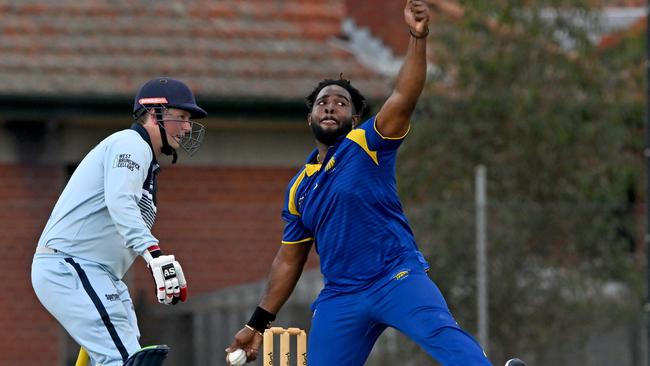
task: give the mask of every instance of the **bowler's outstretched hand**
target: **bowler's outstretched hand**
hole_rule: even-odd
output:
[[[407,0],[404,12],[405,21],[413,35],[417,37],[423,37],[427,35],[428,31],[428,25],[430,17],[430,11],[428,5],[422,0]]]

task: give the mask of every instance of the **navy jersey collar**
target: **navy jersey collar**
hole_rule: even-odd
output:
[[[150,137],[147,131],[141,124],[137,123],[133,123],[129,128],[137,132],[149,146],[152,152],[153,156],[152,165],[154,164],[158,164],[157,162],[156,155],[153,150],[153,148]]]

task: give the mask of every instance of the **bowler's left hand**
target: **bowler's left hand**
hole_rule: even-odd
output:
[[[404,10],[404,15],[405,21],[411,31],[411,33],[418,37],[422,36],[423,38],[428,32],[428,25],[430,18],[430,10],[427,4],[422,0],[407,0]]]

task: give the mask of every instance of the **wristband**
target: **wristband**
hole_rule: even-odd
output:
[[[419,35],[419,36],[414,33],[413,32],[409,27],[409,32],[411,36],[417,39],[422,39],[427,37],[429,33],[429,28],[427,27],[426,26],[424,34]]]
[[[259,332],[262,333],[269,328],[272,321],[276,319],[276,315],[271,313],[264,309],[258,306],[253,313],[250,319],[246,325],[247,325]]]
[[[153,259],[161,256],[162,252],[159,246],[157,245],[152,245],[145,250],[142,255],[143,258],[147,264]]]

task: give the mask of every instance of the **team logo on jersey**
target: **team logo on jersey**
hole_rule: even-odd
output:
[[[300,196],[297,203],[297,207],[300,209],[301,208],[305,198],[305,195],[304,194]]]
[[[402,270],[391,277],[396,280],[401,280],[409,276],[410,270]]]
[[[335,158],[336,157],[332,156],[327,163],[325,167],[325,171],[327,172],[333,169],[335,164]]]
[[[131,159],[131,154],[119,154],[117,155],[116,155],[113,161],[113,168],[119,168],[124,167],[130,170],[131,171],[140,169],[140,165],[136,162]]]

